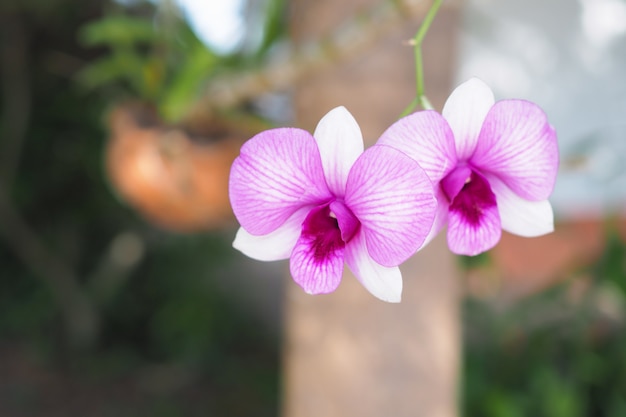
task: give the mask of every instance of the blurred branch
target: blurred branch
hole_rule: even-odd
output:
[[[27,37],[18,13],[7,13],[0,16],[0,67],[2,83],[2,123],[0,124],[2,141],[0,149],[0,177],[9,191],[12,186],[18,166],[30,115],[30,107],[31,103],[27,51]]]
[[[92,272],[87,277],[85,284],[86,290],[95,303],[102,306],[109,302],[118,292],[128,280],[131,275],[143,257],[145,250],[145,243],[138,233],[127,231],[119,234],[113,238],[109,245],[109,248],[104,253]]]
[[[332,65],[360,54],[378,40],[391,32],[404,22],[411,19],[421,18],[430,5],[428,1],[420,0],[386,0],[352,18],[328,36],[303,42],[297,51],[286,55],[283,59],[277,59],[257,71],[238,74],[212,80],[208,89],[196,104],[191,113],[203,113],[209,108],[228,108],[270,91],[286,89],[300,80]]]
[[[51,253],[14,207],[5,188],[0,185],[0,236],[15,253],[25,266],[30,269],[33,274],[46,282],[56,298],[64,316],[71,343],[75,346],[85,346],[92,342],[97,330],[98,320],[96,313],[90,301],[81,290],[78,284],[78,280],[72,270]]]
[[[0,237],[34,275],[45,281],[57,300],[62,311],[70,342],[75,346],[83,346],[92,342],[97,331],[97,316],[90,301],[80,289],[77,278],[73,272],[50,251],[22,217],[11,200],[11,192],[19,165],[20,157],[28,128],[31,106],[30,86],[28,68],[28,45],[27,34],[18,12],[2,14],[0,20],[0,63],[2,90],[2,121],[1,126],[2,142],[0,146]]]

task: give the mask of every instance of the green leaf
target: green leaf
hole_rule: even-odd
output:
[[[153,42],[160,38],[153,25],[149,20],[141,18],[137,18],[126,16],[109,16],[93,22],[89,23],[82,27],[79,33],[79,38],[82,44],[86,46],[101,46],[103,45],[112,47],[121,46],[130,46],[139,43],[146,43]]]
[[[166,121],[178,121],[183,116],[195,97],[199,95],[202,84],[208,80],[219,61],[217,56],[202,44],[198,43],[193,51],[190,51],[186,62],[182,64],[180,70],[170,84],[161,99],[160,105],[161,113]]]
[[[111,56],[107,56],[96,61],[83,68],[77,75],[77,80],[84,88],[93,89],[109,84],[126,79],[128,75],[127,73],[127,69],[120,65],[119,60]]]

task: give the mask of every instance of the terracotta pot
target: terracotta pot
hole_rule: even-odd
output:
[[[159,226],[175,231],[188,232],[213,229],[232,224],[234,220],[228,197],[228,182],[230,167],[243,142],[242,137],[218,129],[203,136],[196,135],[192,138],[186,130],[163,126],[151,111],[143,107],[126,105],[115,108],[110,114],[109,121],[111,136],[106,148],[106,168],[110,181],[121,197],[149,220]]]

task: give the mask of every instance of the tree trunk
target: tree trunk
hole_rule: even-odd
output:
[[[402,304],[386,304],[371,296],[346,269],[340,288],[331,295],[309,296],[290,280],[287,288],[283,412],[284,417],[406,416],[452,417],[457,415],[457,391],[460,348],[460,329],[459,318],[460,284],[455,259],[447,249],[445,236],[441,235],[426,248],[403,265],[404,288]],[[361,126],[367,145],[371,145],[398,116],[414,97],[415,81],[413,50],[404,43],[413,36],[422,20],[418,18],[401,21],[393,31],[374,41],[366,52],[342,60],[304,80],[295,89],[297,125],[312,131],[321,117],[334,106],[345,105]],[[455,43],[459,17],[459,5],[446,3],[437,16],[424,44],[426,93],[439,110],[451,89]],[[367,0],[293,0],[290,6],[294,39],[301,42],[319,37],[375,2]]]

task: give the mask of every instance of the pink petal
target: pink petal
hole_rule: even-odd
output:
[[[494,174],[506,184],[511,190],[524,199],[536,201],[547,199],[554,187],[558,165],[558,148],[555,130],[548,122],[545,113],[535,104],[522,100],[503,100],[495,104],[487,116],[479,137],[479,142],[470,162],[486,173]]]
[[[359,126],[354,118],[345,107],[341,106],[330,111],[320,120],[313,135],[317,142],[321,157],[324,171],[329,188],[336,196],[343,196],[348,175],[350,169],[363,150],[363,140],[361,131]]]
[[[316,253],[316,246],[310,236],[301,235],[297,242],[290,259],[290,270],[294,281],[302,287],[308,294],[319,294],[332,292],[338,287],[343,273],[344,257],[344,246],[338,246],[326,252],[322,259]]]
[[[232,246],[251,258],[262,261],[272,261],[286,259],[290,257],[302,230],[302,224],[310,208],[305,208],[299,210],[290,217],[286,222],[269,234],[258,236],[252,235],[243,228],[239,228]]]
[[[502,225],[502,229],[517,235],[527,237],[534,237],[543,235],[554,231],[554,218],[551,205],[548,200],[534,201],[528,201],[518,196],[503,183],[495,178],[489,178],[492,189],[496,196],[498,208],[500,215]]]
[[[369,254],[376,262],[384,266],[396,266],[403,262],[421,246],[432,227],[436,206],[436,202],[432,185],[426,174],[416,162],[401,152],[388,146],[376,145],[366,150],[356,162],[350,172],[346,188],[345,202],[361,223],[361,230],[364,234]]]
[[[451,251],[457,254],[473,256],[477,255],[490,249],[497,244],[501,236],[501,227],[500,218],[498,213],[497,206],[493,206],[484,211],[479,224],[471,224],[460,212],[450,211],[447,235],[448,244]]]
[[[300,208],[327,200],[331,197],[324,178],[322,166],[316,143],[312,136],[306,131],[292,128],[281,128],[265,131],[255,136],[243,145],[240,156],[234,161],[230,174],[229,191],[232,208],[241,226],[254,235],[266,234],[276,229]]]
[[[363,233],[358,233],[349,243],[346,247],[345,255],[347,263],[350,269],[368,291],[376,297],[384,301],[397,303],[401,301],[402,286],[403,286],[401,273],[399,267],[384,267],[375,262],[368,254],[366,241]]]
[[[447,100],[442,111],[442,114],[449,124],[454,134],[454,138],[456,143],[456,153],[459,160],[463,161],[468,159],[473,153],[476,147],[478,137],[483,123],[488,112],[495,102],[493,94],[490,88],[483,82],[476,78],[472,78],[459,86],[454,90]]]
[[[453,134],[446,120],[435,111],[423,111],[414,113],[399,120],[389,127],[378,140],[377,144],[390,146],[403,152],[413,159],[417,161],[434,183],[442,179],[456,164],[457,160]]]

